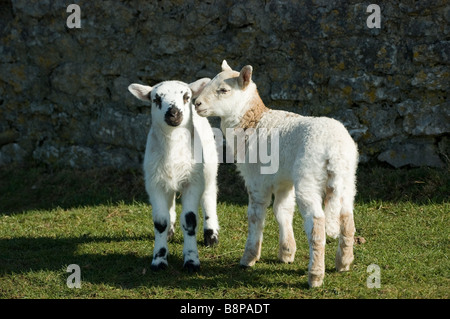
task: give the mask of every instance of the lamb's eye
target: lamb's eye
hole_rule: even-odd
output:
[[[219,93],[221,94],[225,94],[229,92],[229,90],[225,88],[221,88],[220,90],[219,88]]]
[[[186,104],[189,100],[190,98],[188,93],[186,92],[183,96],[183,102]]]

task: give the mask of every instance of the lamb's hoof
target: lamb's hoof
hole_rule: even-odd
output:
[[[340,252],[338,251],[337,255],[336,253],[335,266],[337,271],[340,272],[345,272],[350,271],[350,267],[353,260],[353,254],[345,257],[347,258],[343,258]]]
[[[336,268],[337,272],[346,272],[350,271],[350,265],[336,265]]]
[[[165,263],[162,262],[158,264],[151,264],[151,270],[154,271],[158,271],[166,269],[169,266]]]
[[[200,264],[198,263],[197,265],[193,260],[189,260],[185,262],[183,267],[189,272],[187,273],[192,273],[197,272],[200,268]]]
[[[247,270],[251,268],[251,266],[242,264],[239,264],[239,268],[245,270]]]
[[[317,275],[313,274],[309,274],[308,276],[308,280],[309,286],[310,288],[314,288],[321,287],[323,284],[324,274]]]
[[[205,229],[204,232],[204,245],[208,247],[213,246],[218,244],[218,242],[219,242],[217,233],[214,233],[214,230],[210,229]]]
[[[278,258],[281,262],[290,264],[291,263],[294,261],[295,257],[295,250],[284,249],[280,248],[278,255]]]
[[[245,252],[244,255],[241,259],[240,262],[241,267],[244,267],[249,268],[255,265],[255,263],[259,261],[260,257],[258,254],[258,256],[252,255],[245,255]],[[251,257],[246,257],[249,256]]]

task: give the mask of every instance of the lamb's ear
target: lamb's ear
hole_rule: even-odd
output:
[[[231,68],[226,61],[227,60],[223,60],[222,65],[221,64],[222,71],[229,71],[233,70]]]
[[[252,73],[253,69],[251,65],[246,65],[241,69],[240,74],[238,78],[238,83],[241,88],[241,89],[245,89],[250,83],[251,81]]]
[[[152,90],[152,87],[134,83],[130,85],[129,84],[128,89],[134,96],[143,101],[150,101],[150,97],[149,94]]]
[[[198,97],[203,90],[204,88],[211,80],[210,78],[203,78],[189,84],[189,86],[191,90],[193,95],[192,97],[194,98]]]

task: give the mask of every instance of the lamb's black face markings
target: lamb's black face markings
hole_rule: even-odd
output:
[[[167,226],[167,222],[165,220],[163,223],[155,222],[154,225],[155,229],[160,233],[162,233],[166,230]]]
[[[156,94],[155,93],[155,98],[153,100],[153,104],[154,102],[156,106],[160,109],[161,109],[162,105],[162,100],[160,95]]]
[[[189,236],[193,236],[195,235],[195,231],[197,224],[196,217],[194,213],[192,212],[188,212],[185,216],[185,220],[186,224],[184,227],[184,228]]]
[[[171,105],[165,114],[165,115],[164,119],[167,124],[171,126],[176,126],[180,125],[183,119],[183,115],[181,111],[176,107]]]

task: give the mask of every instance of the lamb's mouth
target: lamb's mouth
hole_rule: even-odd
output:
[[[208,109],[196,109],[196,111],[199,115],[204,117],[207,116],[208,111],[206,110]]]
[[[165,118],[165,122],[170,126],[171,126],[175,127],[180,125],[183,119],[182,116],[178,116],[180,117],[167,117]]]

